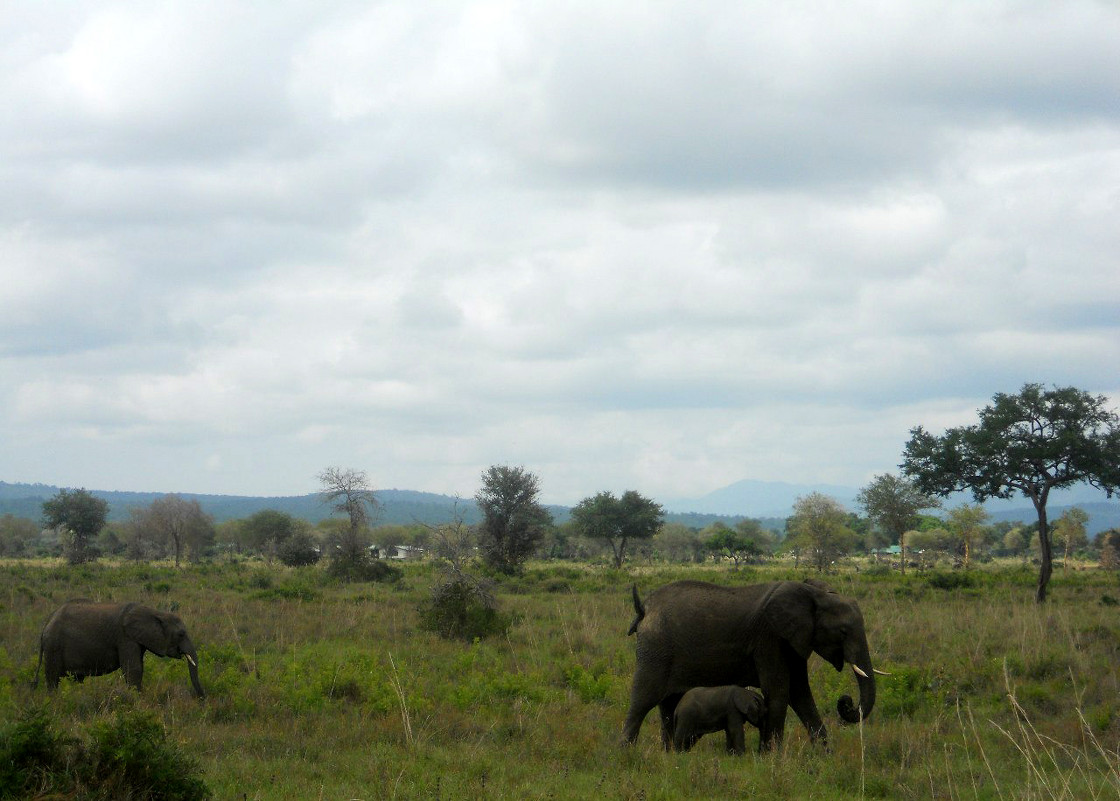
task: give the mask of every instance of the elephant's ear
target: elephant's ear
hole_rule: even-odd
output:
[[[788,581],[783,582],[770,593],[764,603],[762,614],[771,630],[787,642],[801,658],[808,659],[811,654],[815,623],[815,606],[812,587],[798,582]]]
[[[751,691],[740,688],[733,693],[734,703],[739,712],[743,714],[749,721],[756,725],[762,716],[762,700],[759,695]]]
[[[122,619],[123,629],[128,637],[148,650],[161,655],[167,652],[167,644],[168,636],[161,617],[152,610],[141,606],[135,605],[125,610]]]

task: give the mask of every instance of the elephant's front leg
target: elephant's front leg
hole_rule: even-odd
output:
[[[759,728],[760,735],[759,752],[763,753],[781,744],[784,734],[785,721],[790,695],[789,679],[784,666],[779,664],[767,667],[765,671],[760,664],[759,669],[761,689],[766,700],[765,709]]]
[[[133,642],[127,642],[120,645],[118,649],[119,662],[127,684],[134,687],[139,691],[142,687],[143,669],[143,660],[144,648],[138,644]]]
[[[827,730],[816,706],[809,682],[807,670],[807,662],[795,657],[789,661],[790,690],[789,703],[807,730],[811,741],[818,742],[827,748],[828,744]]]

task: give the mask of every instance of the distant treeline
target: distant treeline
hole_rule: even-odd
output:
[[[457,499],[451,496],[408,490],[389,489],[375,491],[380,507],[374,525],[407,525],[413,523],[436,525],[459,519],[470,526],[478,523],[480,516],[473,498]],[[178,493],[185,500],[197,500],[203,511],[213,517],[215,523],[244,518],[266,509],[281,511],[314,524],[332,516],[332,509],[322,501],[317,493],[299,496],[259,497]],[[60,487],[41,484],[19,484],[0,482],[0,516],[9,514],[38,521],[42,515],[42,501],[59,493]],[[109,502],[109,522],[128,521],[130,508],[147,506],[168,493],[89,490],[92,494]],[[665,522],[679,523],[691,528],[702,529],[715,522],[723,522],[730,526],[747,517],[696,513],[670,513],[665,514]],[[554,523],[562,524],[570,520],[570,507],[549,504]],[[780,518],[765,518],[760,521],[764,527],[781,532],[786,522]]]

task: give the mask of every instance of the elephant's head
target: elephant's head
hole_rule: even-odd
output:
[[[763,697],[757,692],[739,687],[732,692],[732,702],[748,722],[757,727],[762,725],[765,710]]]
[[[160,612],[140,605],[129,605],[122,614],[122,624],[126,635],[145,649],[159,656],[186,659],[192,685],[197,696],[201,698],[205,695],[198,678],[197,663],[197,651],[187,632],[186,626],[176,614]]]
[[[807,660],[813,651],[840,671],[845,663],[852,664],[861,692],[858,709],[850,696],[844,695],[838,701],[836,709],[845,723],[857,723],[870,715],[875,702],[876,686],[862,615],[857,603],[834,592],[822,582],[811,580],[804,582],[783,582],[769,595],[762,612],[772,629],[785,639],[799,656]]]

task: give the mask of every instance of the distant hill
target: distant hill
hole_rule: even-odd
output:
[[[457,514],[466,524],[476,524],[481,516],[473,498],[456,499],[452,496],[408,490],[389,489],[374,491],[381,507],[375,524],[405,525],[416,523],[436,525],[454,520]],[[176,493],[186,499],[196,499],[203,510],[218,522],[248,517],[264,509],[278,510],[315,523],[332,516],[331,508],[322,502],[318,494],[266,497]],[[0,482],[0,515],[9,514],[38,521],[42,515],[42,501],[60,492],[60,486]],[[109,502],[109,522],[127,521],[130,508],[145,506],[169,493],[90,490],[92,494]],[[666,522],[677,522],[695,528],[702,528],[718,520],[732,526],[745,516],[694,512],[676,513],[666,513]],[[559,524],[570,520],[570,507],[549,504],[554,521]],[[782,520],[763,521],[763,525],[781,530],[784,524]]]

